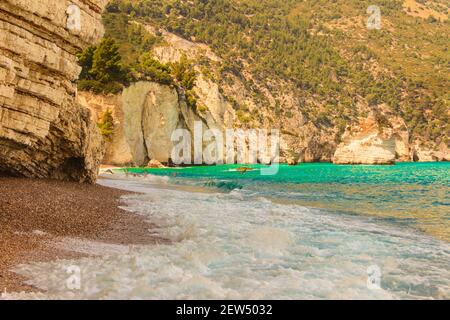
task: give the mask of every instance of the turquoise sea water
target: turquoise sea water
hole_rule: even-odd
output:
[[[256,169],[243,174],[235,170],[241,165],[221,165],[217,166],[159,169],[141,169],[131,168],[127,171],[141,174],[146,173],[171,177],[173,183],[193,185],[218,189],[224,192],[239,190],[248,197],[261,196],[280,203],[295,204],[326,209],[337,213],[364,215],[411,227],[443,240],[450,241],[450,162],[439,163],[402,163],[392,166],[367,166],[335,165],[326,163],[306,164],[295,166],[280,165],[278,173],[274,175],[261,175],[261,165],[245,166]]]
[[[261,176],[261,166],[252,166],[256,170],[242,174],[235,170],[240,166],[224,166],[169,169],[128,169],[126,174],[103,175],[98,184],[137,192],[123,197],[122,208],[140,215],[156,226],[148,231],[171,242],[158,245],[132,247],[70,241],[77,248],[92,251],[99,255],[80,259],[20,266],[16,271],[30,279],[30,283],[46,290],[43,294],[30,295],[37,298],[113,299],[450,299],[449,163],[405,164],[391,166],[337,166],[329,164],[306,164],[293,167],[281,166],[278,175]],[[81,290],[67,290],[68,267],[80,270]]]

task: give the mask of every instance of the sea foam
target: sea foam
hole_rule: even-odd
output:
[[[152,231],[173,242],[169,244],[129,248],[126,252],[78,260],[22,265],[15,271],[29,278],[30,283],[49,291],[38,294],[15,295],[16,298],[138,299],[349,299],[450,298],[450,248],[448,244],[409,230],[404,230],[392,225],[374,222],[367,218],[340,214],[294,205],[276,204],[266,199],[244,195],[239,190],[228,193],[208,193],[168,190],[153,180],[140,178],[101,180],[99,184],[143,193],[124,197],[123,208],[143,216],[159,227]],[[70,290],[67,286],[67,268],[74,265],[80,268],[80,290]],[[371,286],[371,269],[379,270],[380,288]]]

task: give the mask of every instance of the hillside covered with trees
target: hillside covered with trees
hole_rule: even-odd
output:
[[[358,106],[365,103],[375,113],[381,107],[404,119],[412,136],[438,143],[448,143],[450,127],[449,115],[450,105],[450,68],[448,3],[444,1],[419,1],[433,13],[423,17],[416,9],[408,7],[401,0],[313,0],[309,1],[291,0],[282,1],[274,0],[112,0],[104,15],[107,39],[98,47],[81,54],[80,61],[84,69],[79,86],[109,92],[117,91],[131,81],[146,79],[168,84],[177,83],[189,92],[195,80],[195,75],[187,60],[182,61],[181,66],[163,64],[152,57],[151,48],[164,42],[160,35],[147,33],[141,24],[148,24],[168,31],[191,41],[206,44],[222,59],[219,64],[208,60],[200,61],[203,70],[224,87],[236,77],[243,81],[258,105],[271,107],[276,116],[288,117],[293,111],[285,109],[281,98],[284,87],[289,87],[294,93],[300,112],[318,128],[337,128],[342,133],[346,126],[368,110]],[[377,5],[381,10],[382,28],[370,30],[365,26],[368,18],[367,7]],[[261,115],[250,113],[247,107],[229,95],[228,98],[242,119],[261,120]],[[112,68],[108,69],[98,61],[102,47],[108,46],[114,50]],[[266,90],[273,95],[275,102],[267,98]],[[381,115],[379,121],[382,126],[385,121]],[[101,76],[104,71],[110,76]]]

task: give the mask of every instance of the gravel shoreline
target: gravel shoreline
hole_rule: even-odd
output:
[[[111,244],[132,245],[139,245],[161,243],[168,243],[165,239],[157,238],[150,234],[149,229],[156,227],[145,221],[143,217],[127,212],[119,208],[120,202],[120,197],[131,193],[101,186],[51,180],[26,179],[5,177],[0,177],[0,292],[30,292],[39,290],[24,283],[25,279],[9,270],[16,265],[29,262],[41,262],[62,259],[71,259],[84,256],[75,250],[71,251],[58,249],[51,244],[62,238],[74,238]]]

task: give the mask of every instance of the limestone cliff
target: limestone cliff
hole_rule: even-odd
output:
[[[450,161],[450,150],[448,145],[443,142],[436,148],[435,146],[427,144],[421,141],[416,140],[412,147],[412,160],[418,162],[423,162],[446,161]]]
[[[174,130],[183,128],[193,132],[194,121],[202,121],[207,128],[206,120],[202,119],[192,110],[188,108],[182,96],[172,87],[151,82],[138,82],[133,84],[118,95],[96,95],[86,92],[80,92],[78,99],[80,103],[91,110],[95,121],[108,109],[113,112],[114,126],[114,132],[111,139],[107,139],[104,163],[122,166],[128,165],[137,166],[147,165],[151,159],[168,164],[173,146],[171,137]],[[211,127],[217,127],[225,121],[220,115],[216,122],[211,122]]]
[[[103,33],[101,13],[108,0],[43,0],[39,1],[21,0],[1,0],[0,5],[0,171],[13,175],[29,177],[47,177],[85,182],[95,181],[103,150],[102,140],[88,110],[79,106],[76,102],[76,87],[75,83],[80,71],[75,55],[80,50],[100,39]]]
[[[450,157],[448,146],[443,142],[438,146],[429,143],[426,144],[419,140],[412,142],[404,120],[388,112],[383,112],[376,114],[372,112],[366,117],[361,118],[357,124],[349,126],[342,137],[342,142],[338,145],[333,157],[333,162],[339,164],[391,164],[398,162],[416,161],[421,162],[448,161]]]
[[[371,105],[359,96],[353,110],[346,109],[344,121],[337,116],[326,117],[330,113],[344,110],[345,101],[338,101],[334,107],[323,105],[313,96],[308,96],[289,82],[278,79],[257,79],[244,67],[242,72],[228,69],[220,57],[209,47],[192,39],[188,40],[160,28],[147,24],[131,21],[144,27],[149,33],[163,38],[151,50],[152,56],[163,63],[176,63],[185,55],[193,65],[197,74],[194,89],[197,106],[196,110],[187,108],[182,91],[165,86],[141,82],[134,84],[117,96],[106,96],[83,93],[81,101],[99,114],[110,108],[114,111],[117,123],[113,138],[108,143],[105,163],[121,165],[126,164],[145,165],[151,158],[166,163],[172,146],[169,140],[171,129],[182,127],[192,130],[194,120],[201,120],[206,128],[279,129],[281,136],[281,161],[293,164],[300,162],[327,162],[361,164],[384,164],[399,161],[441,161],[449,158],[448,146],[445,142],[424,144],[420,141],[413,140],[404,120],[390,110],[386,104]]]
[[[106,153],[103,163],[121,166],[145,166],[152,160],[168,164],[173,144],[170,139],[173,131],[179,128],[186,128],[192,133],[194,129],[194,121],[201,121],[205,128],[225,130],[233,119],[223,104],[220,94],[212,86],[207,91],[204,83],[200,82],[200,89],[219,98],[209,101],[207,112],[199,113],[188,108],[183,96],[175,88],[151,82],[136,82],[117,95],[98,95],[87,92],[80,92],[78,96],[79,103],[91,110],[95,123],[108,110],[112,110],[114,121],[114,135],[106,141]],[[348,126],[341,138],[341,144],[335,144],[317,134],[314,127],[309,124],[304,124],[305,136],[300,141],[288,134],[282,134],[281,138],[282,162],[293,164],[300,162],[327,161],[330,157],[335,164],[392,164],[398,161],[449,161],[450,153],[446,144],[442,143],[437,150],[418,141],[411,143],[409,133],[403,120],[387,112],[377,114],[370,112],[367,117],[360,118],[358,124]]]
[[[382,130],[379,125],[375,116],[371,113],[368,118],[361,119],[359,124],[351,127],[344,133],[342,142],[338,147],[333,158],[333,162],[339,164],[393,164],[396,159],[396,147],[402,145],[400,137],[396,136],[396,132],[391,128]]]
[[[270,79],[255,79],[250,72],[239,73],[219,71],[222,62],[212,49],[204,44],[189,41],[164,30],[145,25],[150,33],[162,35],[165,42],[153,49],[154,56],[161,62],[177,62],[183,54],[197,65],[198,78],[195,87],[198,101],[207,108],[203,113],[205,119],[214,119],[215,124],[219,122],[214,115],[220,114],[224,120],[223,127],[279,129],[281,134],[280,161],[289,163],[306,162],[327,162],[359,164],[385,164],[400,161],[446,161],[450,158],[448,140],[444,140],[438,145],[430,140],[426,145],[421,141],[413,141],[404,119],[396,115],[384,104],[370,106],[362,99],[356,103],[354,114],[348,114],[346,124],[330,122],[323,115],[328,112],[325,106],[319,104],[314,98],[299,96],[298,91],[291,83]],[[208,125],[213,125],[207,121]]]
[[[150,25],[144,25],[147,31],[153,34],[161,34],[164,39],[164,43],[154,48],[153,53],[154,57],[164,63],[178,62],[184,54],[196,65],[197,79],[194,88],[199,104],[205,107],[199,114],[209,127],[227,128],[260,129],[279,129],[281,136],[280,147],[281,161],[293,163],[302,162],[331,161],[336,145],[337,130],[333,128],[320,129],[305,117],[299,108],[301,102],[293,93],[294,89],[290,83],[272,83],[268,78],[263,85],[248,73],[237,75],[232,72],[228,72],[225,77],[218,72],[222,61],[211,48],[204,44],[187,40],[163,29],[156,29]],[[205,69],[205,60],[209,66]],[[266,88],[270,86],[273,90]]]

